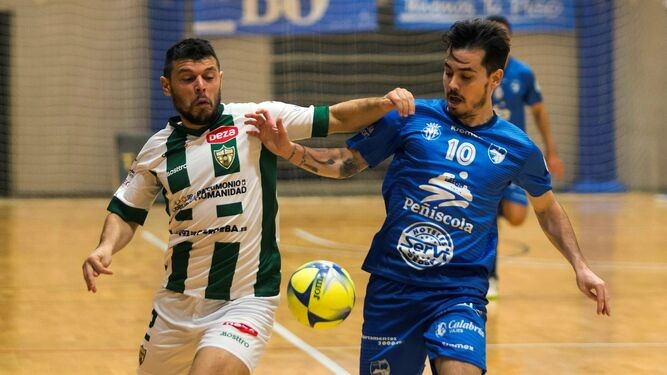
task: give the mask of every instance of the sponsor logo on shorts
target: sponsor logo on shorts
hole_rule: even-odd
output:
[[[444,342],[442,342],[443,346],[449,347],[455,349],[461,349],[469,351],[475,351],[475,349],[472,345],[466,344],[456,344]]]
[[[402,344],[402,341],[395,337],[374,336],[362,335],[362,339],[363,341],[367,341],[376,342],[378,346],[393,346]]]
[[[390,375],[391,371],[389,363],[386,359],[382,359],[380,360],[371,362],[369,372],[372,375]]]
[[[217,144],[224,143],[236,137],[239,132],[237,127],[233,126],[229,126],[225,127],[221,127],[210,133],[206,137],[207,142],[210,144]]]
[[[403,230],[397,246],[399,253],[405,262],[410,266],[416,269],[421,270],[433,267],[441,266],[447,263],[452,259],[454,250],[454,244],[449,234],[443,229],[433,224],[424,222],[419,222],[411,225],[407,228]]]
[[[223,323],[223,325],[227,325],[231,326],[235,328],[239,331],[243,333],[248,334],[252,336],[258,336],[258,332],[254,329],[251,327],[243,323],[237,322],[230,322],[228,321]]]
[[[436,336],[440,337],[444,336],[447,332],[454,333],[464,333],[464,331],[471,331],[476,333],[483,338],[485,337],[485,333],[483,329],[470,322],[469,322],[462,319],[458,320],[454,320],[447,322],[443,322],[438,325],[435,332]]]
[[[224,331],[220,333],[220,336],[226,337],[231,339],[235,341],[246,348],[250,348],[250,343],[244,339],[244,338],[237,334],[230,332]]]

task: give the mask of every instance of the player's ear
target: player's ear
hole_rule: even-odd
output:
[[[493,87],[494,88],[499,86],[504,74],[504,73],[503,69],[497,69],[496,71],[492,73],[490,77],[491,83]]]
[[[163,94],[166,96],[171,96],[171,89],[169,80],[166,77],[162,76],[160,77],[160,81],[162,88]]]

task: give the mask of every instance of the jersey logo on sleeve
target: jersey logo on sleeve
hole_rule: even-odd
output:
[[[236,138],[239,132],[237,127],[233,126],[224,126],[215,130],[207,135],[206,139],[209,144],[217,144],[224,143],[232,139]]]

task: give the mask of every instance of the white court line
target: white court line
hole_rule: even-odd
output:
[[[659,262],[650,263],[619,261],[588,261],[589,265],[596,268],[601,268],[622,270],[629,271],[667,271],[667,263],[657,263]],[[546,259],[515,256],[504,256],[500,255],[499,258],[508,264],[565,268],[572,268],[565,259]],[[332,241],[318,236],[300,228],[296,228],[292,231],[299,237],[314,244],[335,249],[353,248],[358,248],[359,246]]]
[[[316,360],[335,374],[346,375],[350,375],[347,371],[332,360],[313,347],[308,344],[281,325],[276,321],[274,321],[274,331],[286,340]],[[149,231],[145,230],[142,230],[142,237],[156,247],[163,251],[167,250],[167,244],[161,240],[155,235]]]
[[[364,251],[368,250],[368,246],[364,245],[359,245],[347,244],[329,240],[318,236],[300,228],[294,228],[293,231],[297,236],[307,241],[317,245],[337,249],[365,250]]]
[[[333,372],[334,374],[349,375],[349,372],[324,355],[316,349],[299,338],[277,322],[274,323],[274,331],[280,335],[286,340],[302,350]]]

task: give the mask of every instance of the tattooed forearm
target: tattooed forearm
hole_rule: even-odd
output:
[[[326,177],[340,179],[347,178],[357,173],[363,169],[359,162],[355,160],[355,156],[349,149],[343,148],[332,149],[322,148],[314,149],[299,145],[294,148],[298,148],[297,157],[292,162],[300,168],[312,173]]]

